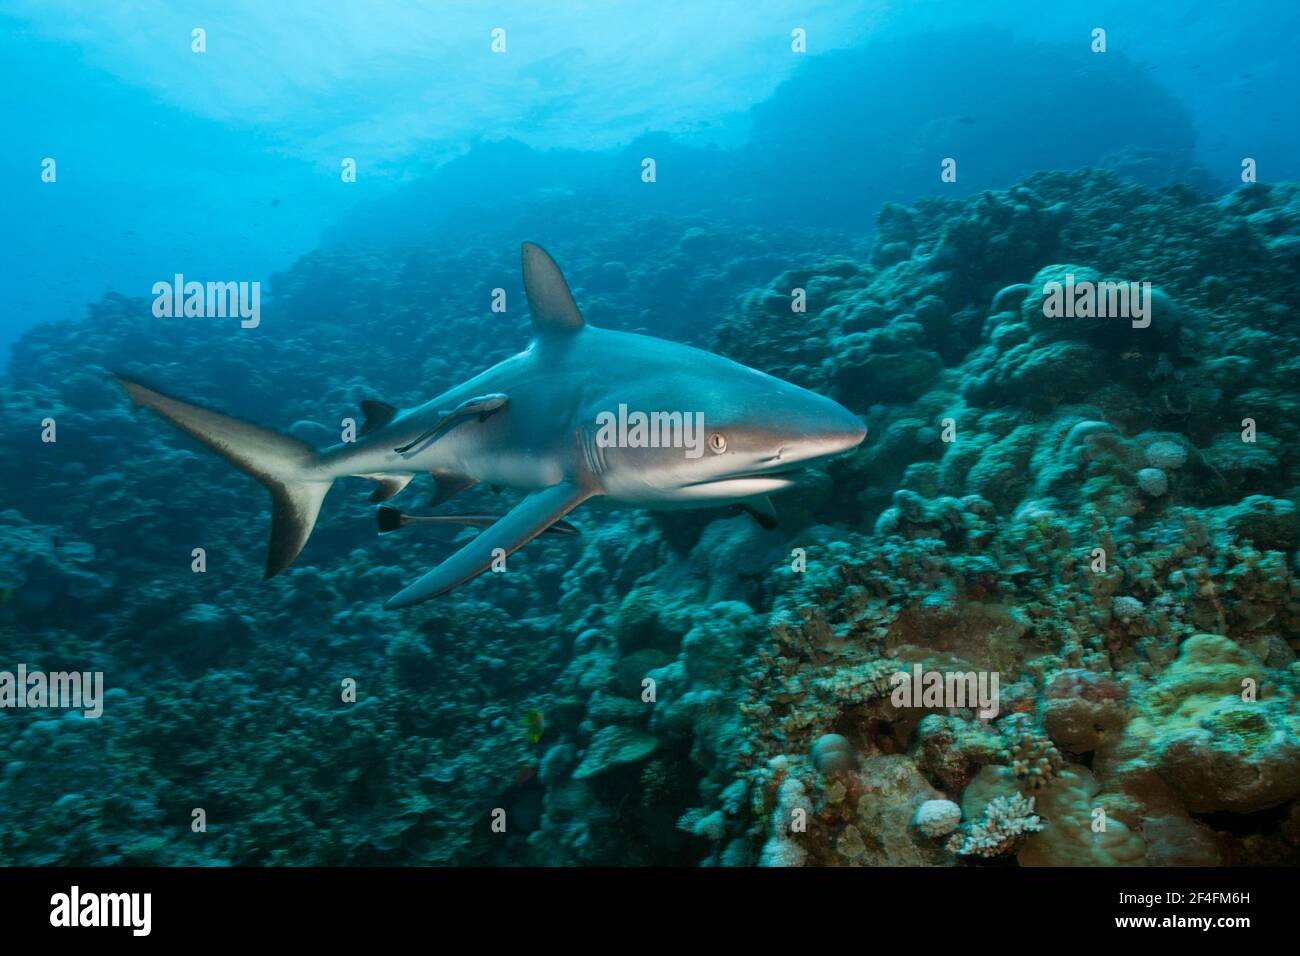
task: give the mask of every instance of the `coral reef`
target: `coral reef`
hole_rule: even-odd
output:
[[[1274,864],[1300,860],[1300,583],[1299,337],[1286,306],[1297,297],[1300,185],[1249,185],[1216,200],[1183,186],[1154,190],[1098,170],[1034,174],[1008,190],[882,208],[872,249],[794,231],[782,240],[695,219],[629,217],[596,254],[560,245],[591,322],[691,340],[834,397],[864,416],[869,441],[775,500],[782,524],[766,530],[735,509],[689,513],[576,512],[580,539],[531,543],[512,568],[409,615],[384,614],[380,600],[449,545],[429,535],[374,537],[365,497],[337,489],[302,560],[279,579],[260,583],[261,494],[185,442],[134,417],[102,373],[115,365],[235,413],[320,439],[385,381],[394,404],[427,397],[426,383],[458,381],[525,341],[523,310],[486,317],[492,287],[522,303],[504,247],[412,248],[398,258],[344,250],[311,255],[277,278],[265,336],[151,318],[146,301],[107,296],[86,319],[35,328],[15,348],[3,395],[5,440],[32,452],[0,460],[0,628],[10,660],[104,671],[109,695],[101,720],[9,713],[0,722],[0,863],[357,863],[821,865],[1015,865]],[[1044,285],[1063,279],[1151,281],[1151,323],[1045,316]],[[944,674],[962,698],[896,702],[900,673]],[[466,508],[501,511],[508,497],[475,488]],[[58,421],[57,443],[33,440],[43,418]],[[808,310],[792,321],[792,289],[804,289]],[[442,282],[450,272],[483,277],[465,288]],[[974,692],[996,674],[994,708]],[[207,832],[190,829],[196,807],[207,811]],[[192,572],[193,548],[205,549],[207,571]]]

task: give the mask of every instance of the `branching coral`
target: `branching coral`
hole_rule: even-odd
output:
[[[1027,835],[1043,830],[1043,822],[1034,812],[1034,799],[1016,793],[989,801],[980,819],[949,839],[948,846],[957,856],[972,856],[991,858],[1013,854]]]

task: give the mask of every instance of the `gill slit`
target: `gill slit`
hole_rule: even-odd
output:
[[[597,477],[604,473],[607,468],[607,464],[604,454],[604,449],[596,442],[596,430],[591,425],[583,425],[580,429],[580,440],[587,465],[592,474]]]

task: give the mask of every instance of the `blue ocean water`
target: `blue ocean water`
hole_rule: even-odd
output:
[[[14,0],[0,5],[4,459],[0,480],[0,864],[406,864],[1049,865],[1294,863],[1299,788],[1296,387],[1300,339],[1289,320],[1300,241],[1300,132],[1293,120],[1300,10],[1288,4],[941,2],[494,5],[468,2],[106,4]],[[301,554],[264,583],[265,538],[282,503],[203,448],[230,443],[195,426],[187,438],[133,404],[110,373],[319,447],[362,437],[442,394],[470,403],[435,441],[532,412],[531,437],[562,398],[458,386],[527,345],[553,280],[521,274],[520,243],[545,246],[589,326],[704,348],[835,402],[864,423],[867,440],[813,465],[768,505],[765,485],[701,511],[581,506],[486,576],[406,611],[383,605],[493,521],[375,533],[376,468],[336,483]],[[484,472],[473,488],[442,467],[426,467],[392,504],[410,513],[504,516],[533,489]],[[24,698],[18,667],[100,676],[99,715]],[[929,672],[969,674],[979,701],[919,694]],[[212,291],[188,314],[185,283],[232,283],[231,310],[212,316]],[[553,386],[589,395],[609,359]],[[892,676],[916,669],[917,703],[899,703]],[[816,431],[808,418],[779,440],[782,451]],[[1115,818],[1102,838],[1088,828],[1095,805]],[[1096,313],[1122,290],[1134,315]],[[636,339],[599,354],[626,356],[633,388]]]
[[[427,195],[429,217],[454,204],[588,184],[589,171],[640,199],[607,155],[656,133],[678,148],[744,149],[756,123],[763,134],[735,163],[772,169],[751,194],[727,199],[760,208],[793,192],[798,216],[871,228],[879,196],[923,196],[931,176],[909,168],[933,141],[978,149],[979,172],[951,193],[1010,183],[1018,172],[1077,165],[1114,146],[1155,144],[1204,164],[1222,183],[1236,180],[1238,154],[1255,155],[1275,179],[1296,179],[1297,134],[1280,101],[1300,81],[1289,47],[1297,13],[1284,3],[1248,3],[1228,13],[1209,3],[1131,4],[942,3],[728,4],[677,14],[662,41],[643,42],[662,16],[654,4],[626,4],[608,21],[580,3],[529,16],[502,57],[481,40],[507,12],[471,2],[425,12],[397,2],[316,15],[315,4],[194,4],[183,10],[161,4],[144,12],[78,4],[10,2],[4,5],[4,174],[11,227],[5,231],[4,343],[35,321],[75,316],[106,291],[135,294],[181,255],[198,271],[265,277],[316,247],[322,233],[363,203],[343,228],[373,239],[422,229],[400,197],[403,185]],[[693,154],[672,185],[687,204],[719,196],[696,185],[724,160]],[[1100,24],[1110,31],[1112,74],[1076,39]],[[803,147],[833,180],[788,175],[781,163]],[[42,189],[39,160],[51,155],[62,162],[61,189]],[[356,157],[363,172],[349,189],[339,188],[338,160]],[[199,27],[221,40],[209,54],[193,54],[187,38]],[[786,22],[809,33],[807,56],[791,55]],[[432,171],[478,148],[500,158],[473,160],[433,178]],[[1140,93],[1133,103],[1118,89],[1091,85],[1116,73]],[[977,118],[948,141],[935,123]],[[1022,76],[1003,51],[1018,42]],[[859,64],[834,72],[837,57],[857,55]],[[510,154],[509,141],[545,155]],[[773,95],[786,79],[798,84],[783,97]],[[764,138],[785,148],[758,150]]]

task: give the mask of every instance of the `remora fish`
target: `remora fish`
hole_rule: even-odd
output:
[[[119,374],[115,379],[137,405],[147,407],[263,484],[273,496],[273,518],[265,578],[271,578],[294,562],[310,535],[327,492],[338,477],[361,476],[379,484],[371,500],[385,501],[404,489],[415,473],[432,472],[438,484],[435,505],[480,482],[524,490],[529,496],[468,543],[387,601],[385,608],[407,607],[443,594],[489,569],[498,550],[509,556],[591,497],[647,508],[713,507],[738,502],[769,523],[774,515],[765,495],[793,486],[792,473],[803,465],[856,448],[867,432],[860,420],[836,402],[706,351],[642,335],[593,328],[585,322],[557,265],[541,247],[527,242],[522,247],[523,274],[534,334],[529,348],[422,405],[401,411],[382,401],[363,402],[366,418],[357,439],[318,451],[300,441],[160,393]],[[621,405],[646,413],[681,413],[686,420],[703,420],[707,446],[693,458],[680,447],[631,447],[599,440],[598,416],[613,414]]]
[[[477,513],[429,515],[409,515],[389,506],[380,506],[376,517],[380,534],[392,532],[408,524],[463,525],[484,528],[490,526],[503,517],[502,515]],[[566,521],[558,520],[542,531],[542,533],[573,536],[580,533],[578,528]]]

